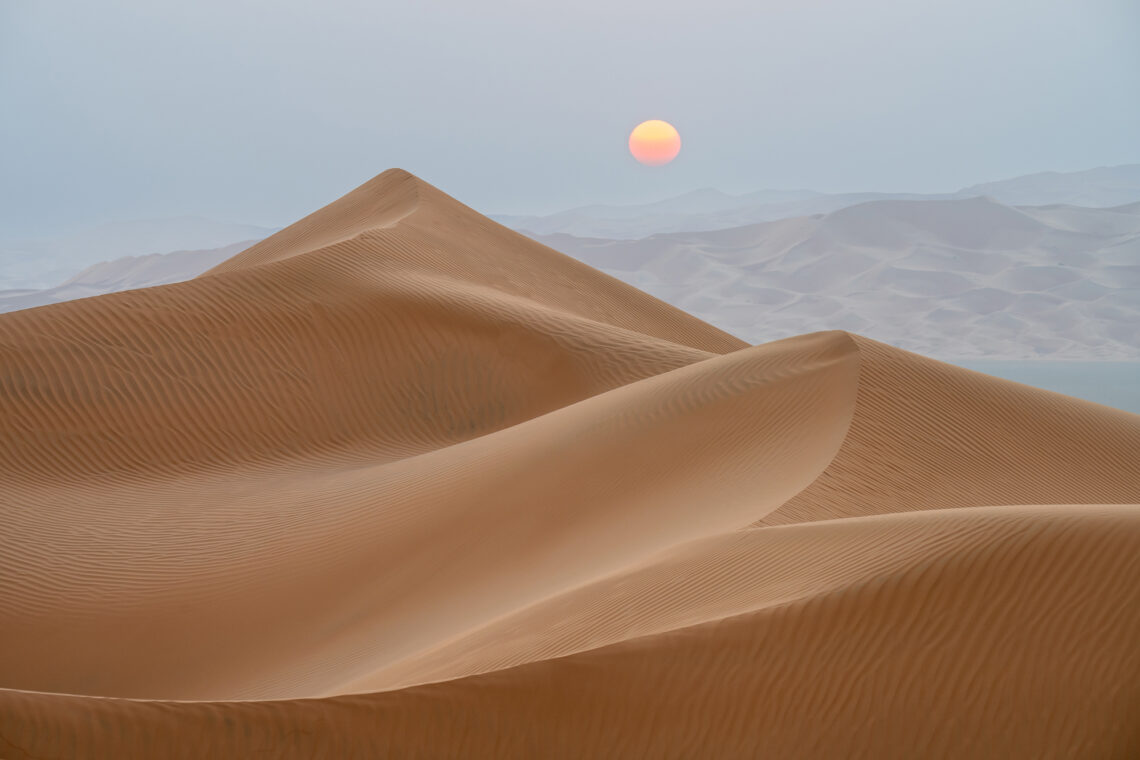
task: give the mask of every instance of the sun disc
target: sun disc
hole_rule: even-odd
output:
[[[667,164],[678,155],[681,145],[680,135],[673,125],[661,120],[648,120],[636,126],[629,135],[629,149],[634,158],[645,165],[656,166]]]

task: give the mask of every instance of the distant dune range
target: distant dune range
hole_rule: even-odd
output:
[[[551,234],[538,239],[750,341],[757,342],[797,335],[805,330],[839,328],[868,333],[892,345],[948,359],[994,358],[1140,361],[1140,203],[1103,210],[1070,206],[1010,207],[985,198],[947,200],[883,200],[867,202],[822,215],[788,219],[725,230],[654,235],[641,240],[602,240]]]
[[[27,307],[4,304],[7,295],[26,294],[52,288],[75,276],[86,267],[97,269],[97,264],[134,257],[153,259],[155,254],[180,253],[212,250],[246,240],[259,240],[276,231],[270,228],[213,220],[199,217],[186,216],[104,224],[45,239],[18,241],[0,239],[0,311]],[[82,297],[77,293],[68,297]],[[183,258],[175,254],[172,259]]]
[[[190,279],[252,245],[257,240],[249,240],[211,249],[179,251],[122,257],[90,266],[55,287],[39,289],[0,291],[0,313],[24,309],[119,291],[172,283]]]
[[[636,239],[664,233],[720,230],[788,218],[830,213],[851,206],[876,201],[928,201],[961,200],[982,197],[1010,206],[1046,206],[1063,205],[1090,208],[1107,208],[1140,203],[1140,163],[1071,172],[1043,172],[967,187],[952,193],[924,193],[868,192],[827,193],[808,190],[763,190],[736,196],[709,187],[652,203],[629,205],[589,205],[543,216],[525,215],[493,215],[496,221],[534,236],[558,234],[607,239]]]
[[[392,170],[192,280],[7,313],[0,327],[0,756],[7,758],[686,757],[1130,757],[1140,753],[1140,417],[942,364],[847,332],[816,332],[754,347],[597,270],[500,226],[405,172]]]

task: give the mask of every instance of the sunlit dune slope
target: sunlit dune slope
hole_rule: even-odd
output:
[[[403,171],[392,170],[192,281],[0,315],[0,757],[1027,757],[1123,757],[1140,752],[1134,721],[1140,702],[1140,417],[951,367],[843,332],[816,333],[754,347],[498,225]]]

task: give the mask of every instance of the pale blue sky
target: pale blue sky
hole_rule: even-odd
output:
[[[1040,170],[1070,170],[1140,161],[1140,4],[1133,0],[781,0],[676,2],[589,0],[559,4],[505,0],[430,2],[203,0],[183,3],[152,0],[3,0],[0,4],[0,239],[53,233],[96,222],[188,214],[274,226],[290,222],[389,166],[403,166],[485,212],[546,212],[588,202],[646,201],[707,185],[738,192],[768,187],[855,190],[938,191]],[[681,131],[685,149],[672,165],[653,169],[633,163],[624,146],[628,129],[648,117],[671,120]]]

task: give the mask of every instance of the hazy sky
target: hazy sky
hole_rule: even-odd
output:
[[[264,0],[0,0],[0,239],[59,231],[94,222],[189,214],[267,225],[287,224],[390,166],[403,166],[484,212],[545,212],[589,202],[647,201],[707,185],[738,192],[766,187],[934,191],[1041,170],[1069,170],[1140,161],[1140,5],[1136,0],[701,0],[579,0],[557,4],[518,0],[399,2]],[[676,162],[656,169],[635,164],[624,145],[630,128],[649,117],[669,120],[679,128],[685,146]]]

